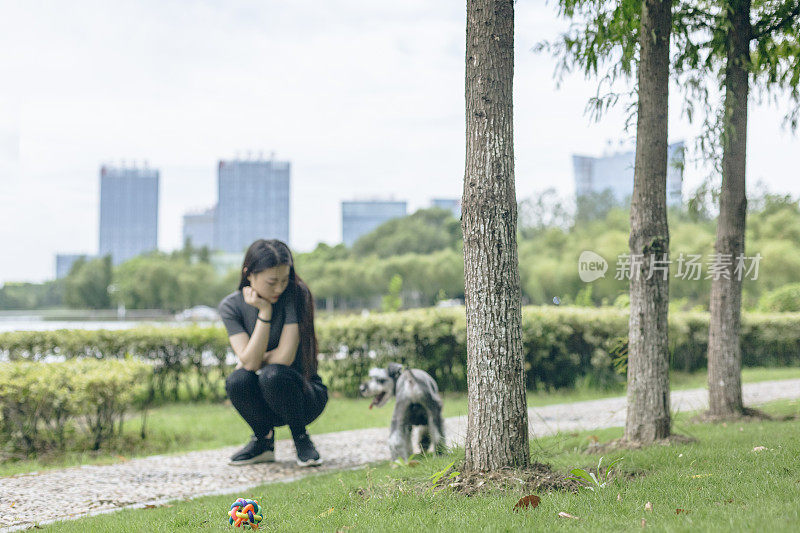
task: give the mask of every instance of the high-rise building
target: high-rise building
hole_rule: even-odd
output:
[[[56,254],[56,278],[59,279],[66,277],[69,273],[74,263],[83,258],[87,261],[95,258],[86,254]]]
[[[219,162],[218,171],[218,204],[215,217],[214,248],[227,252],[241,252],[257,239],[278,239],[289,244],[290,200],[290,163],[286,161],[264,160],[224,160]]]
[[[450,199],[452,198],[435,198],[431,200],[433,206],[449,210],[456,219],[461,217],[461,198]]]
[[[342,209],[342,240],[346,246],[351,247],[359,237],[370,232],[385,222],[392,219],[406,216],[407,210],[407,205],[405,201],[383,200],[365,200],[361,201],[343,201],[341,205]]]
[[[99,256],[110,254],[115,265],[143,253],[157,249],[159,190],[159,171],[155,169],[114,167],[105,165],[100,169],[100,213],[99,236]]]
[[[602,157],[593,157],[573,155],[573,163],[576,191],[576,198],[591,193],[600,193],[606,190],[610,190],[618,202],[629,200],[632,195],[634,175],[635,152],[631,151]],[[684,145],[682,141],[668,145],[667,188],[667,205],[681,205],[684,159]]]
[[[183,217],[183,244],[189,239],[194,248],[201,248],[205,246],[210,250],[214,250],[215,207],[214,207],[195,213],[186,213]]]

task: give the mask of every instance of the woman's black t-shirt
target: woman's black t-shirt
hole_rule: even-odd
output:
[[[252,335],[257,321],[258,309],[246,303],[241,290],[237,290],[224,298],[218,306],[219,313],[229,336],[243,332]],[[285,290],[272,306],[272,315],[268,342],[266,352],[275,349],[278,345],[284,325],[298,323],[298,306],[293,291]],[[301,354],[301,346],[303,341],[301,337],[294,360],[290,366],[303,375],[303,366]],[[311,379],[321,383],[321,379],[316,374],[312,374]]]

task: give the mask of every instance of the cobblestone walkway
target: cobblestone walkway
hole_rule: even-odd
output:
[[[227,459],[237,447],[134,459],[112,465],[75,467],[0,478],[0,530],[11,530],[32,527],[35,519],[39,524],[61,519],[68,519],[130,507],[136,507],[211,494],[244,492],[249,488],[266,482],[287,481],[315,472],[352,468],[366,463],[388,459],[387,427],[332,433],[312,436],[326,463],[323,467],[311,470],[295,467],[293,444],[288,440],[276,442],[276,463],[234,467],[227,466]],[[611,398],[599,400],[549,406],[529,409],[532,436],[544,436],[560,432],[623,426],[625,417],[625,398]],[[743,387],[746,405],[755,405],[774,400],[800,398],[800,379],[748,384]],[[704,409],[707,405],[707,392],[703,389],[672,392],[672,411],[688,411]],[[466,426],[466,416],[446,419],[446,431],[450,445],[463,445]],[[49,502],[43,507],[35,503],[41,501]]]

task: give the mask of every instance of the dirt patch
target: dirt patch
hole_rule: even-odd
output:
[[[691,423],[715,423],[738,422],[753,422],[774,420],[774,418],[768,414],[760,410],[752,408],[744,408],[741,414],[737,414],[724,416],[712,416],[709,412],[705,412],[692,418]]]
[[[659,439],[651,443],[646,444],[639,442],[634,442],[628,441],[623,438],[618,439],[605,443],[591,442],[585,453],[594,454],[603,454],[615,451],[624,450],[637,450],[656,445],[667,446],[688,444],[698,442],[697,438],[677,434],[673,434],[663,439]]]
[[[435,488],[449,488],[458,493],[469,496],[484,492],[499,491],[526,492],[524,493],[562,491],[577,493],[581,486],[578,482],[570,478],[565,474],[552,470],[548,464],[534,463],[530,467],[523,469],[504,468],[493,472],[461,472],[454,477],[449,477],[449,473],[457,470],[452,468],[436,483]]]

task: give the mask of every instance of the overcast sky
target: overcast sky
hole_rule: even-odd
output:
[[[341,241],[340,200],[377,196],[408,200],[411,211],[428,205],[432,197],[461,197],[464,161],[464,63],[465,2],[448,0],[389,2],[365,0],[85,1],[0,0],[0,221],[0,281],[52,279],[55,253],[97,253],[100,164],[139,161],[160,169],[159,247],[166,251],[180,246],[182,215],[215,203],[217,160],[260,152],[293,162],[290,245],[297,251],[308,251],[321,241],[333,244]],[[515,131],[517,195],[520,199],[552,186],[566,196],[574,192],[570,154],[601,155],[610,149],[632,148],[630,135],[623,131],[623,109],[615,111],[599,124],[591,123],[583,111],[595,85],[575,75],[556,88],[553,58],[530,51],[538,41],[553,37],[567,24],[557,18],[553,2],[519,0],[516,5]],[[797,165],[798,139],[781,128],[781,110],[753,102],[749,119],[748,182],[764,181],[773,191],[800,194]],[[670,140],[690,139],[697,132],[682,119],[676,90],[670,115]],[[695,187],[705,173],[689,166],[684,191]]]

